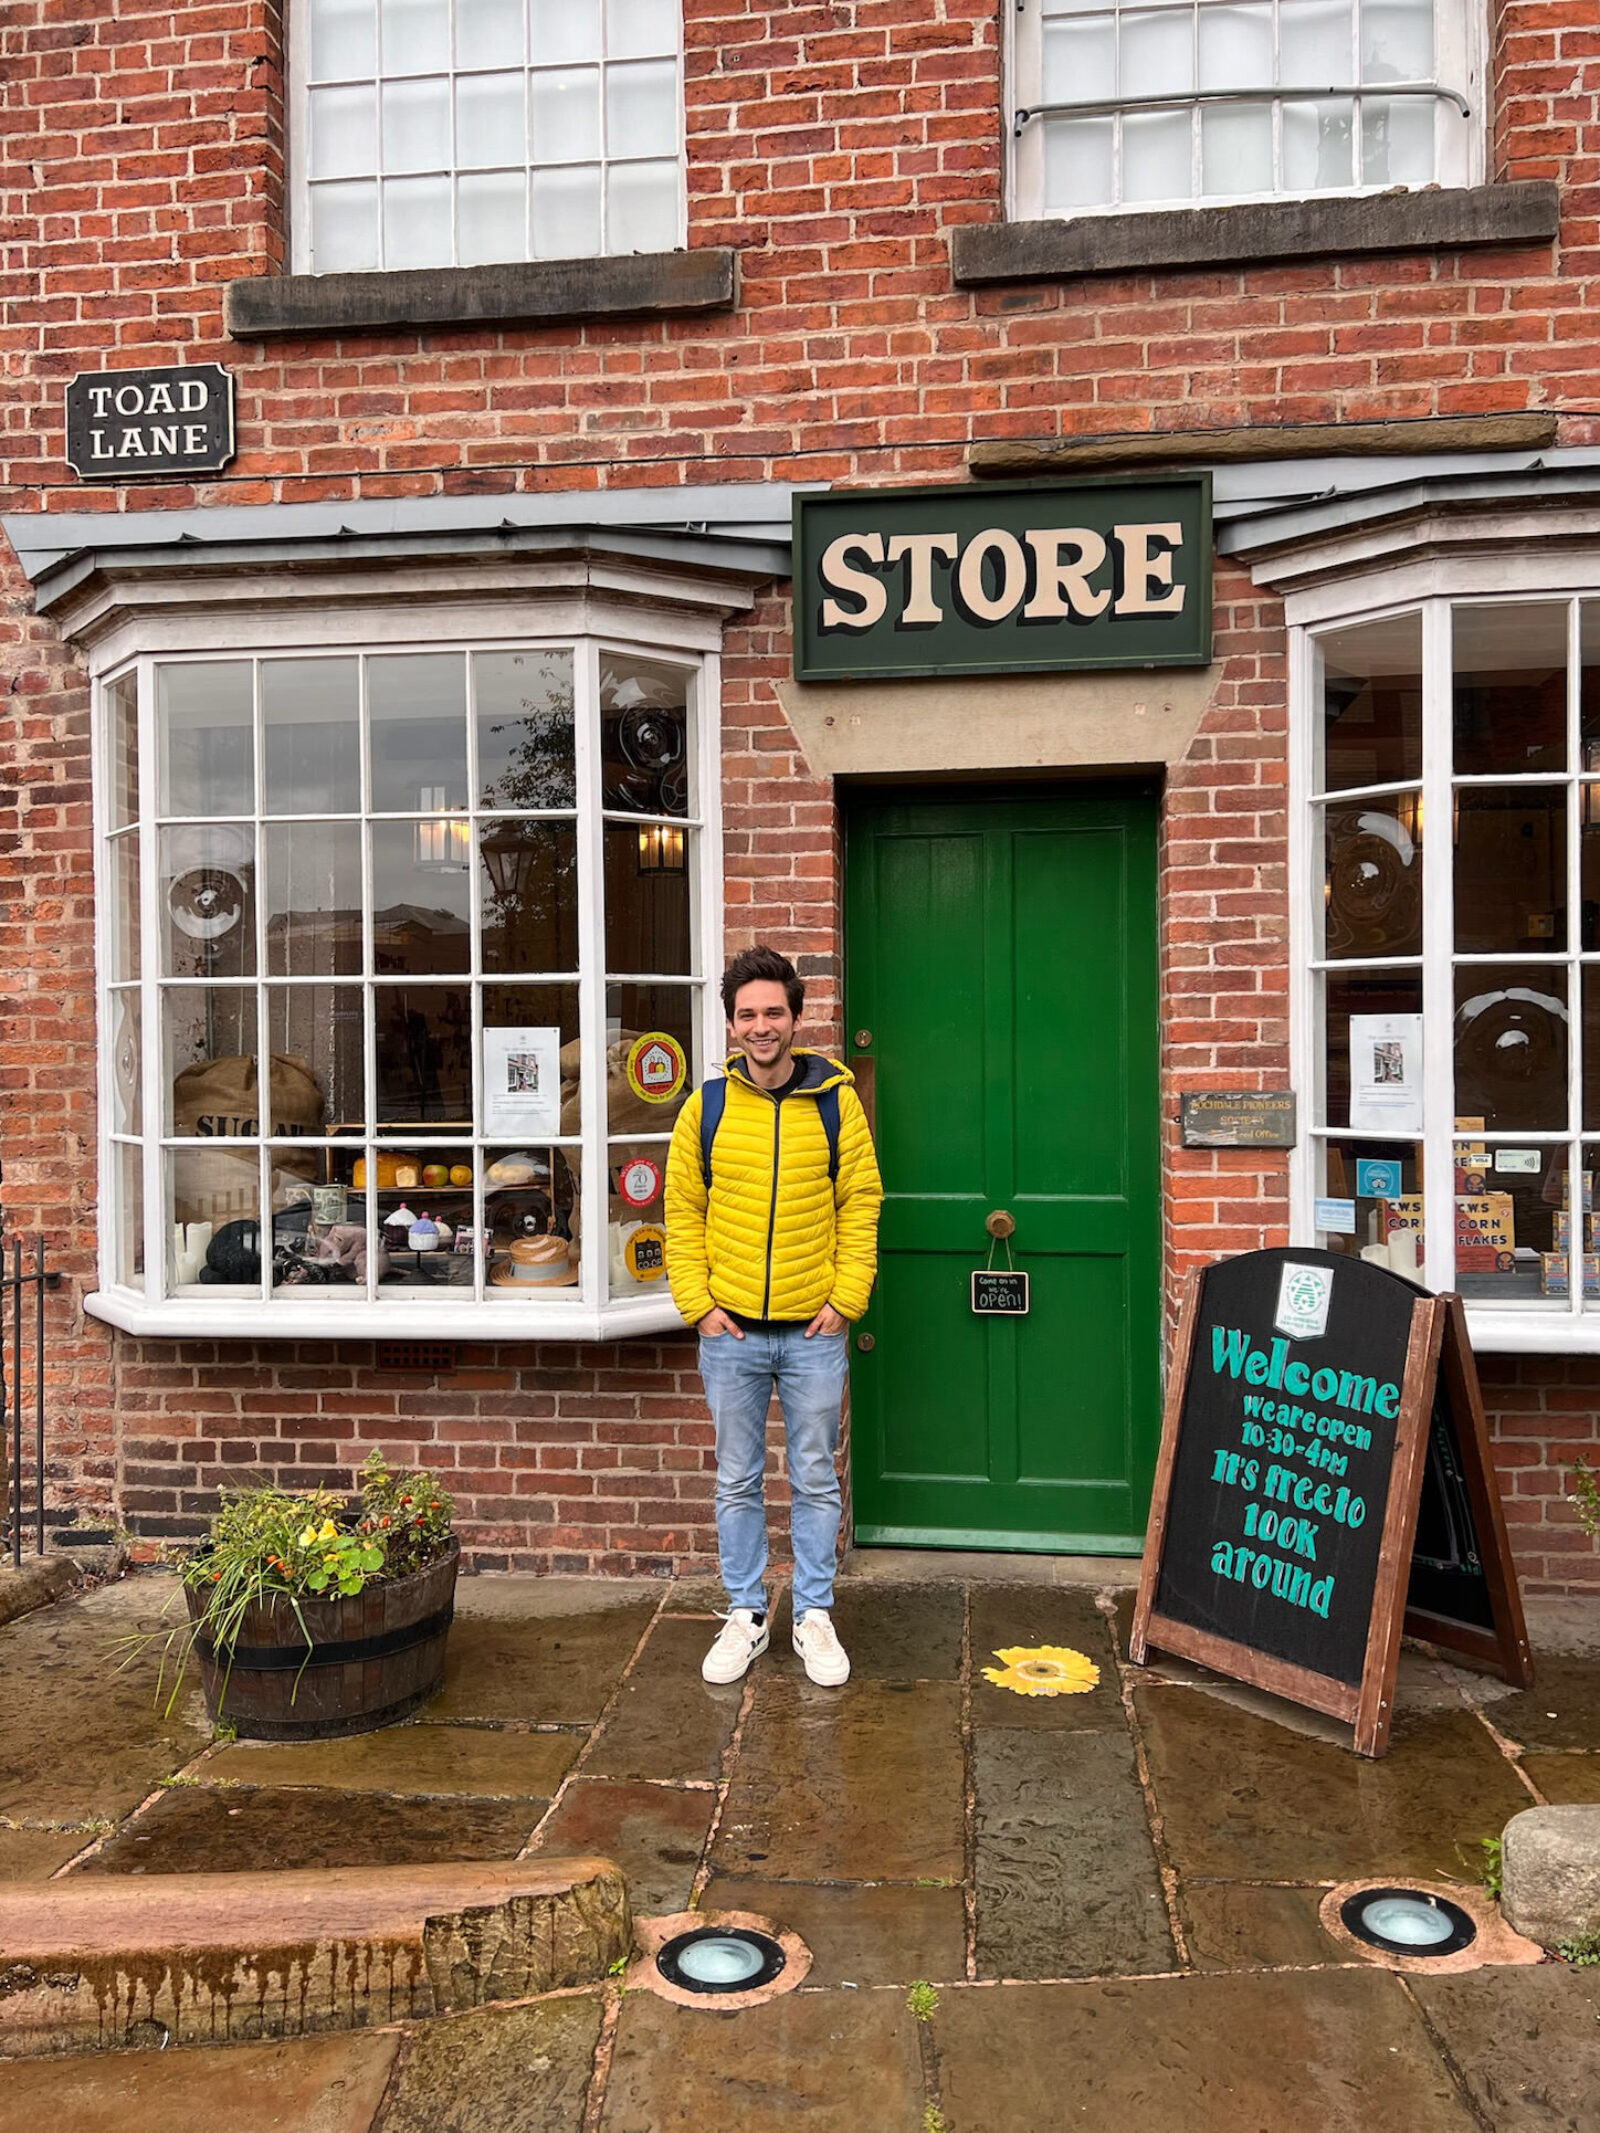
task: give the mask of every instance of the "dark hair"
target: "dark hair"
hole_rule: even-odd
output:
[[[805,987],[791,962],[777,951],[762,944],[741,952],[728,966],[723,975],[721,989],[726,1018],[732,1023],[737,996],[741,988],[752,982],[774,982],[784,985],[789,1011],[798,1020],[804,1003]]]

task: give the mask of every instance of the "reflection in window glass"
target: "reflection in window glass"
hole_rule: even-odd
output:
[[[253,987],[176,985],[161,989],[166,1133],[179,1137],[255,1137],[260,1130],[256,991]]]
[[[108,935],[112,965],[110,974],[113,980],[137,978],[141,972],[141,909],[140,834],[135,828],[114,839],[109,850],[109,893],[111,908]]]
[[[377,1132],[391,1134],[426,1126],[445,1132],[471,1134],[473,1121],[470,993],[462,986],[379,984],[372,989],[376,1060]]]
[[[611,985],[606,986],[608,1130],[613,1137],[669,1132],[684,1101],[696,1084],[697,1063],[694,1026],[696,993],[687,986]]]
[[[249,661],[166,663],[158,670],[157,725],[160,767],[159,811],[166,816],[225,816],[249,813],[254,806],[253,669]]]
[[[476,654],[473,665],[476,712],[480,806],[498,810],[541,810],[573,807],[576,797],[574,737],[573,660],[569,650]]]
[[[479,834],[482,959],[485,972],[533,974],[576,969],[578,961],[578,896],[576,831],[568,824],[507,819],[485,821]]]
[[[137,988],[129,987],[114,991],[109,995],[112,1078],[112,1130],[117,1133],[137,1134],[143,1131],[143,1093],[142,998]]]
[[[266,968],[272,975],[301,976],[360,974],[363,960],[360,824],[341,822],[271,824],[262,829]]]
[[[1455,1267],[1458,1293],[1474,1301],[1534,1304],[1566,1301],[1565,1271],[1551,1257],[1564,1254],[1571,1225],[1567,1202],[1569,1177],[1565,1148],[1523,1147],[1469,1136],[1454,1143]],[[1476,1124],[1463,1117],[1457,1127]]]
[[[1487,1131],[1561,1131],[1568,1126],[1567,972],[1562,968],[1471,965],[1457,969],[1454,1038],[1456,1114],[1479,1117]]]
[[[160,832],[160,886],[164,972],[174,977],[227,978],[255,973],[255,830],[244,824],[195,825],[166,829]]]
[[[256,1148],[170,1150],[166,1157],[170,1221],[166,1226],[168,1280],[173,1293],[204,1295],[209,1288],[231,1288],[259,1291],[262,1270],[259,1216],[259,1160]]]
[[[1455,944],[1458,952],[1556,952],[1567,947],[1567,792],[1565,786],[1458,787],[1454,805]]]
[[[686,674],[683,670],[606,653],[601,660],[602,795],[605,808],[630,813],[684,816],[689,812],[689,758]]]
[[[438,812],[463,809],[467,804],[466,675],[464,658],[454,653],[372,658],[367,664],[370,733],[372,807],[378,812]]]
[[[1316,1234],[1319,1248],[1364,1258],[1414,1279],[1419,1269],[1422,1220],[1421,1196],[1424,1165],[1421,1144],[1407,1140],[1360,1139],[1324,1142],[1321,1146],[1318,1197],[1332,1200],[1349,1226]]]
[[[1314,640],[1320,675],[1323,744],[1322,787],[1331,791],[1420,779],[1422,768],[1422,624],[1420,612],[1323,634]]]
[[[1384,1119],[1396,1133],[1422,1129],[1420,1035],[1422,1004],[1421,974],[1363,973],[1324,977],[1325,1013],[1324,1099],[1326,1124],[1333,1127],[1373,1128]]]
[[[1455,607],[1452,615],[1454,768],[1459,775],[1502,775],[1567,768],[1567,606],[1522,605],[1493,607]]]
[[[105,696],[110,737],[110,775],[108,781],[109,827],[115,830],[137,821],[140,807],[139,776],[137,676],[128,672],[107,688]]]
[[[608,972],[686,976],[691,967],[689,871],[691,832],[661,824],[633,825],[608,824],[605,833],[605,959]]]
[[[363,1011],[360,987],[350,985],[270,985],[265,992],[267,1027],[265,1048],[273,1059],[271,1132],[276,1135],[312,1135],[363,1132],[366,1120]]]
[[[470,968],[470,833],[465,819],[446,816],[408,823],[376,823],[370,830],[373,904],[373,963],[376,973],[415,975],[464,973]]]
[[[1375,799],[1344,807],[1330,805],[1323,810],[1325,851],[1324,953],[1337,959],[1421,954],[1423,942],[1421,795],[1415,791],[1395,799]]]
[[[264,777],[262,812],[270,814],[354,813],[360,809],[359,662],[353,658],[275,660],[264,662],[261,671]]]
[[[126,1285],[143,1285],[145,1271],[143,1153],[140,1147],[118,1144],[114,1153],[117,1217],[116,1231],[115,1279]]]

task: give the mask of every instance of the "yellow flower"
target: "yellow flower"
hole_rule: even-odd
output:
[[[318,1536],[314,1525],[308,1523],[299,1536],[299,1545],[304,1548],[310,1548],[316,1541]]]
[[[995,1655],[1003,1662],[1003,1669],[987,1667],[982,1670],[987,1681],[1022,1695],[1052,1697],[1057,1695],[1090,1693],[1100,1682],[1099,1668],[1086,1656],[1070,1648],[1045,1646],[1034,1648],[1015,1647],[997,1650]]]
[[[317,1537],[323,1543],[337,1538],[337,1528],[332,1520],[328,1519],[324,1523]]]

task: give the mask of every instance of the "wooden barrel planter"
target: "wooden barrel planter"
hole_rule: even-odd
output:
[[[339,1738],[394,1724],[421,1708],[440,1691],[460,1555],[459,1541],[452,1537],[446,1555],[404,1578],[369,1582],[359,1595],[307,1598],[299,1606],[305,1629],[287,1601],[279,1596],[248,1611],[232,1654],[216,1652],[202,1633],[195,1642],[207,1707],[213,1723],[231,1725],[242,1738],[278,1741]],[[199,1619],[205,1595],[185,1587],[191,1622]],[[313,1641],[308,1655],[305,1631]]]

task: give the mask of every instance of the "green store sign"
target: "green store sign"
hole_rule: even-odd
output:
[[[804,681],[1016,671],[1203,666],[1211,660],[1211,495],[1209,474],[1134,483],[1115,481],[814,492],[794,499],[795,676]]]

